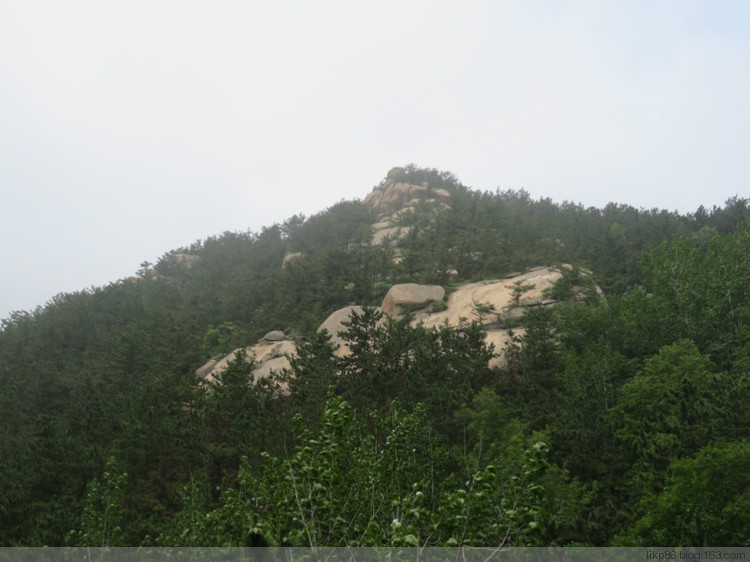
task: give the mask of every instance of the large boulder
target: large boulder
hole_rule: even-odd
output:
[[[331,337],[331,341],[335,349],[335,355],[342,356],[349,354],[349,349],[344,340],[339,334],[343,332],[348,328],[343,323],[349,321],[353,312],[359,315],[363,314],[364,310],[361,306],[354,305],[345,307],[334,312],[318,327],[318,332],[326,330]]]
[[[275,330],[267,333],[261,339],[261,341],[272,342],[284,341],[284,340],[288,339],[284,332],[280,330]]]
[[[445,290],[440,285],[421,285],[413,283],[393,285],[384,298],[381,307],[386,315],[393,318],[404,314],[404,313],[423,309],[433,302],[442,300],[445,295]]]

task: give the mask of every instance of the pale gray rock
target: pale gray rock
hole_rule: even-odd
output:
[[[375,187],[365,198],[362,203],[370,207],[383,218],[403,208],[420,201],[427,201],[444,203],[450,201],[451,195],[447,190],[440,188],[431,190],[427,182],[417,185],[406,183],[406,175],[403,168],[393,168],[388,174],[385,182],[381,185]]]
[[[211,359],[203,365],[196,370],[196,376],[201,379],[205,379],[213,370],[219,361],[216,359]]]
[[[395,182],[402,181],[405,177],[405,168],[401,167],[395,167],[388,171],[387,177],[387,181],[388,180]]]
[[[278,330],[274,330],[267,333],[263,336],[262,340],[273,342],[282,341],[287,339],[287,337],[283,331]]]
[[[319,332],[325,329],[331,337],[331,341],[335,349],[335,354],[338,356],[348,355],[349,351],[345,341],[339,334],[343,332],[348,328],[343,323],[350,321],[352,312],[356,312],[360,316],[364,311],[361,306],[353,305],[345,307],[334,312],[319,326],[318,331]]]
[[[433,302],[442,300],[445,295],[445,291],[440,285],[421,285],[413,283],[395,285],[389,290],[385,297],[381,306],[385,314],[391,317],[396,317],[402,315],[407,312],[423,309]]]
[[[511,332],[507,330],[488,330],[485,335],[485,342],[494,346],[494,356],[489,360],[489,368],[504,367],[507,363],[504,353],[507,348],[512,342]],[[526,330],[522,328],[517,328],[513,330],[513,336],[521,337],[526,334]]]
[[[446,323],[451,326],[458,326],[463,322],[478,322],[486,327],[508,319],[516,319],[523,315],[523,310],[527,307],[541,304],[545,298],[545,291],[550,290],[563,274],[558,268],[538,267],[513,277],[512,281],[507,278],[477,282],[461,286],[451,293],[447,300],[447,309],[427,316],[423,320],[428,327],[436,327]],[[516,284],[524,288],[516,303],[514,297],[514,291]]]
[[[282,270],[289,266],[290,263],[296,260],[303,258],[304,254],[300,252],[295,252],[291,253],[286,253],[282,261]]]
[[[389,227],[383,228],[374,232],[372,240],[372,245],[380,245],[384,240],[389,239],[392,245],[396,245],[400,239],[403,239],[408,234],[412,227],[402,227],[396,226],[394,227]]]
[[[521,337],[525,332],[523,327],[514,328],[512,332],[506,329],[509,321],[518,321],[530,306],[555,306],[555,301],[547,296],[548,292],[570,266],[564,264],[561,268],[539,267],[501,279],[489,280],[465,285],[454,290],[447,300],[445,310],[430,312],[430,304],[444,299],[446,293],[442,287],[435,285],[401,284],[393,286],[386,296],[381,309],[387,316],[396,317],[408,311],[417,311],[414,321],[430,329],[442,326],[459,327],[469,322],[477,321],[486,327],[486,342],[494,346],[494,355],[489,364],[490,368],[505,365],[505,353],[512,340],[511,333]],[[290,368],[289,358],[296,354],[296,345],[281,330],[267,333],[256,345],[244,349],[249,359],[255,360],[254,377],[258,380]],[[344,323],[349,321],[353,312],[361,314],[365,311],[361,306],[351,305],[335,311],[319,326],[318,331],[327,330],[339,357],[347,355],[349,350],[341,335],[346,329]],[[242,349],[238,349],[222,358],[212,359],[197,370],[195,374],[207,382],[215,381],[216,377]],[[288,394],[288,384],[282,383],[278,392]]]
[[[253,377],[256,381],[270,376],[275,373],[279,373],[290,367],[289,357],[296,355],[296,346],[294,342],[288,339],[274,342],[262,339],[258,344],[245,348],[239,348],[220,359],[209,361],[196,371],[196,375],[203,380],[204,384],[212,384],[216,382],[219,374],[225,370],[230,362],[234,360],[244,350],[249,361],[254,361]],[[279,394],[289,394],[288,385],[283,381],[279,387]]]

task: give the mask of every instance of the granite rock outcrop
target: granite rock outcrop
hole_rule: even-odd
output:
[[[525,329],[517,324],[528,308],[554,306],[558,302],[549,296],[551,290],[570,266],[564,265],[560,267],[536,267],[522,273],[514,273],[502,278],[471,283],[456,288],[445,299],[445,289],[437,285],[399,284],[391,287],[378,310],[384,312],[383,323],[388,318],[398,318],[407,313],[413,314],[413,323],[420,323],[429,328],[444,326],[457,328],[477,321],[486,331],[486,343],[494,345],[495,355],[488,366],[495,367],[504,365],[504,353],[514,335],[524,335]],[[254,346],[245,348],[248,357],[257,363],[253,375],[257,378],[264,378],[290,367],[289,358],[296,353],[295,344],[281,331],[271,331]],[[337,356],[346,356],[350,349],[341,335],[346,329],[345,323],[351,318],[352,312],[363,314],[363,307],[352,305],[333,312],[319,327],[318,331],[325,329],[330,335]],[[209,361],[196,371],[196,375],[207,381],[212,381],[240,351],[236,350],[226,356]],[[286,385],[280,391],[287,392]],[[433,303],[444,303],[436,307]],[[513,323],[512,330],[507,327]]]
[[[405,168],[397,167],[389,171],[385,180],[381,185],[375,186],[362,202],[373,210],[378,220],[372,225],[373,229],[372,243],[376,245],[389,238],[394,246],[398,246],[398,241],[408,235],[411,227],[400,224],[400,219],[403,214],[413,211],[418,204],[427,204],[437,209],[449,206],[451,195],[449,191],[441,188],[431,188],[428,184],[416,185],[408,183]]]
[[[196,376],[206,384],[214,384],[219,380],[219,376],[227,367],[244,349],[247,359],[254,362],[253,376],[256,381],[267,378],[274,373],[278,373],[290,368],[289,357],[296,355],[296,346],[293,340],[287,338],[282,331],[272,331],[259,340],[257,344],[244,348],[239,348],[224,356],[212,359],[196,370]],[[286,394],[288,390],[288,384],[281,382],[279,389],[280,394]]]
[[[402,315],[407,312],[415,311],[423,309],[435,301],[440,301],[445,297],[445,292],[444,288],[438,285],[422,285],[414,283],[408,283],[406,284],[399,284],[392,286],[385,296],[381,306],[385,314],[391,317]]]

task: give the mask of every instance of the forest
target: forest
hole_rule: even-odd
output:
[[[254,232],[227,232],[165,253],[156,265],[145,262],[133,278],[58,296],[33,311],[19,311],[2,320],[0,332],[0,546],[750,546],[750,200],[738,198],[688,214],[616,204],[595,208],[531,197],[524,191],[480,192],[466,187],[450,172],[407,166],[409,184],[428,183],[451,193],[450,205],[438,212],[417,208],[401,219],[410,229],[396,256],[392,243],[370,243],[375,215],[359,201],[342,201],[311,217],[297,216]],[[429,329],[404,319],[385,319],[376,308],[393,283],[434,283],[450,289],[534,266],[573,264],[554,289],[560,296],[594,281],[600,289],[550,308],[529,309],[502,367],[488,368],[491,353],[477,324]],[[269,330],[283,330],[298,342],[291,368],[268,379],[253,380],[253,358],[240,355],[212,384],[201,383],[194,371],[209,359],[255,342]],[[315,330],[331,312],[354,302],[366,308],[351,318],[345,336],[351,353],[337,357],[329,334]],[[174,258],[185,253],[200,258],[191,268]],[[305,256],[282,267],[284,256],[295,251]]]

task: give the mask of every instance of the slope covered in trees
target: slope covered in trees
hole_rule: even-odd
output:
[[[398,219],[411,228],[396,250],[391,243],[371,244],[373,211],[356,201],[340,203],[311,218],[297,216],[256,233],[227,233],[169,252],[154,266],[145,263],[137,278],[58,297],[33,312],[18,312],[3,321],[0,337],[0,545],[263,545],[488,545],[748,545],[750,482],[747,478],[749,413],[744,403],[750,387],[750,211],[747,200],[731,199],[725,206],[686,215],[612,204],[600,209],[530,197],[526,192],[479,193],[466,188],[452,174],[409,166],[406,181],[448,190],[452,204],[439,212],[420,206]],[[531,267],[564,262],[592,270],[606,297],[527,311],[524,336],[518,336],[503,368],[487,368],[488,353],[479,326],[427,329],[402,320],[380,321],[374,309],[352,319],[347,335],[353,353],[336,357],[326,336],[314,330],[329,313],[352,302],[378,306],[391,284],[406,282],[437,283],[450,287]],[[213,356],[247,345],[274,328],[296,335],[299,354],[279,379],[251,385],[252,360],[236,360],[211,390],[197,383],[195,369]],[[575,269],[554,288],[561,295],[576,283]],[[281,267],[285,254],[305,254]],[[276,392],[282,380],[290,386],[288,396]],[[188,263],[177,256],[198,256]]]

